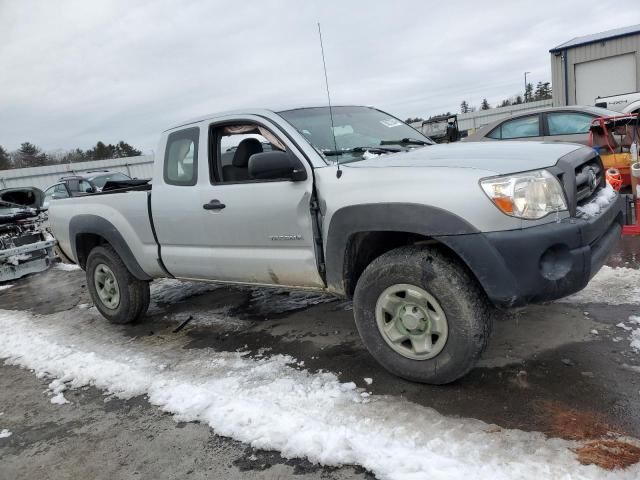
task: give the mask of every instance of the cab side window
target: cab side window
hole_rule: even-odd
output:
[[[590,115],[574,112],[563,112],[561,113],[548,113],[547,116],[549,135],[563,135],[588,133],[590,128],[591,122],[594,117]]]
[[[504,122],[501,126],[501,139],[510,139],[532,137],[540,136],[539,119],[539,115],[533,115]]]
[[[168,184],[184,186],[192,186],[196,184],[197,178],[197,169],[199,128],[195,127],[174,132],[169,134],[165,150],[164,167],[164,181]]]
[[[490,132],[487,136],[488,138],[497,139],[501,139],[501,125],[499,125]]]
[[[80,180],[78,186],[79,184],[79,191],[82,193],[93,193],[94,189],[92,185],[88,181],[84,180]]]
[[[65,198],[69,197],[67,190],[63,184],[57,184],[45,190],[45,200],[49,200],[56,199]]]
[[[234,183],[256,181],[250,177],[248,169],[249,161],[252,155],[272,151],[286,151],[286,146],[266,128],[255,124],[240,124],[236,125],[229,125],[212,128],[212,137],[216,144],[212,150],[217,152],[211,169],[212,175],[211,181],[218,183]]]
[[[59,184],[54,187],[53,196],[53,198],[67,198],[69,197],[69,193],[67,189],[64,184]]]

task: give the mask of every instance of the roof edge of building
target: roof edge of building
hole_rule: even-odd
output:
[[[637,25],[629,26],[628,29],[634,29],[618,33],[613,33],[609,36],[604,36],[609,32],[615,32],[621,29],[615,29],[607,31],[601,32],[602,36],[586,35],[588,36],[575,37],[549,50],[549,53],[556,54],[568,49],[600,42],[617,39],[640,34],[640,24]],[[585,39],[581,41],[580,39]]]

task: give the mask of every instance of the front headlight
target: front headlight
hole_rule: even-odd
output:
[[[524,173],[487,178],[480,181],[480,185],[486,194],[503,213],[514,217],[526,219],[539,219],[550,213],[568,209],[562,188],[557,178],[546,170],[538,170]]]

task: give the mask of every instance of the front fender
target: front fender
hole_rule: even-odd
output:
[[[477,229],[458,216],[440,208],[426,205],[406,203],[377,203],[356,205],[342,208],[336,211],[331,218],[326,241],[325,254],[327,287],[331,291],[339,295],[346,295],[345,280],[345,271],[347,248],[350,237],[354,234],[362,232],[397,232],[412,233],[430,237],[478,233]]]

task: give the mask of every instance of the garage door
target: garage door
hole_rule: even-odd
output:
[[[594,105],[596,98],[636,91],[636,54],[627,54],[593,61],[575,64],[575,76],[576,80],[575,96],[577,105]]]

